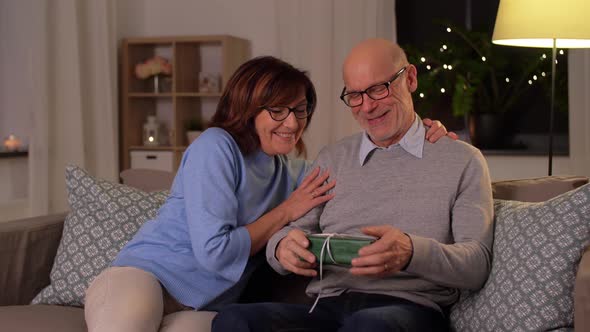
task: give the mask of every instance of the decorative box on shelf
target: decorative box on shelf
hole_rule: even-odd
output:
[[[174,166],[174,160],[173,151],[161,151],[139,150],[130,151],[131,163],[131,168],[136,169],[136,168],[161,170],[173,172],[175,171]]]

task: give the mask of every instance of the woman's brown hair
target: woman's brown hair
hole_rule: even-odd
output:
[[[242,64],[230,78],[224,90],[216,111],[209,126],[222,128],[232,135],[244,155],[251,154],[260,147],[260,141],[255,128],[254,119],[262,110],[262,106],[284,106],[294,101],[301,92],[305,93],[308,108],[310,112],[305,128],[309,126],[313,112],[316,106],[317,98],[314,86],[306,73],[283,61],[271,56],[265,56],[252,59]],[[306,155],[305,145],[301,138],[296,145],[296,149],[299,155]]]

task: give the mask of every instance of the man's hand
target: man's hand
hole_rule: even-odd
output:
[[[306,249],[309,245],[309,241],[304,232],[298,229],[293,229],[280,241],[276,249],[275,254],[276,257],[285,269],[299,275],[314,277],[318,274],[314,269],[316,265],[315,255]]]
[[[447,136],[454,140],[458,140],[458,135],[453,132],[447,132],[446,128],[440,121],[436,120],[432,120],[428,118],[423,118],[423,124],[429,128],[426,133],[426,138],[429,142],[434,143],[442,137]]]
[[[382,226],[371,226],[362,228],[363,233],[379,238],[378,240],[371,244],[364,247],[359,250],[359,257],[353,259],[350,273],[357,275],[386,276],[395,274],[407,265],[412,256],[413,250],[412,243],[408,235],[391,226],[384,225]]]

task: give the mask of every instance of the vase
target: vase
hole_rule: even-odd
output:
[[[158,74],[160,75],[155,75],[151,77],[152,82],[151,82],[153,93],[170,93],[172,90],[172,77],[168,75],[162,75]]]
[[[474,113],[469,115],[469,130],[472,144],[481,149],[498,149],[504,147],[507,141],[506,132],[504,126],[504,117],[502,113]]]
[[[160,75],[154,75],[153,78],[153,90],[155,94],[160,93]]]

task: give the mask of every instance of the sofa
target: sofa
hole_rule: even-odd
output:
[[[62,213],[0,223],[0,331],[60,331],[65,332],[86,331],[83,308],[76,306],[37,304],[31,306],[31,300],[50,283],[50,275],[62,236],[67,213]],[[492,187],[495,199],[541,202],[588,183],[588,178],[576,176],[552,177],[495,182]],[[308,279],[292,275],[280,276],[266,266],[256,272],[242,294],[241,302],[276,301],[299,303],[312,303],[303,293]],[[575,276],[575,284],[573,293],[575,330],[580,331],[590,331],[590,254],[583,250]],[[166,316],[160,331],[208,331],[210,322],[215,313],[187,311]],[[170,183],[172,176],[143,171],[138,174],[122,174],[124,182],[128,185],[141,187],[154,178],[160,188],[168,188]],[[488,326],[477,330],[507,330],[507,328]],[[474,319],[471,312],[463,315],[472,315],[464,319],[468,322]],[[453,328],[459,330],[476,330],[472,328]],[[147,184],[148,189],[155,189],[152,184]],[[162,181],[163,175],[168,180]],[[534,316],[529,312],[526,316]]]

